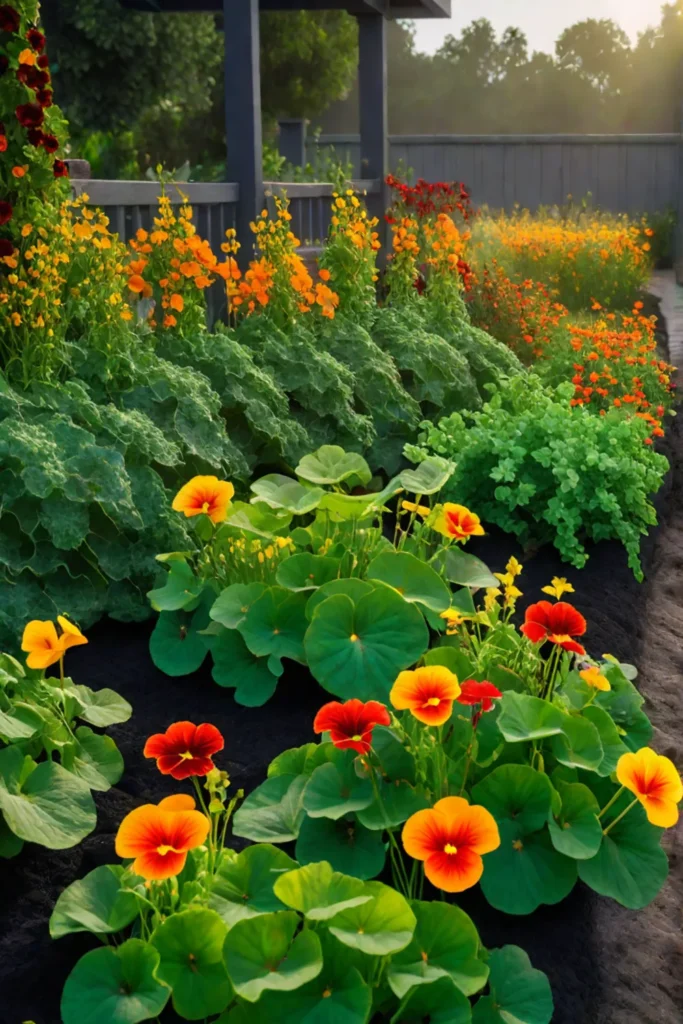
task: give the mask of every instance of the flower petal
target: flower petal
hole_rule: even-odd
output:
[[[436,851],[443,849],[445,842],[439,814],[432,809],[427,809],[415,812],[406,822],[402,831],[402,843],[407,854],[417,860],[424,860]]]
[[[438,888],[448,892],[461,892],[475,885],[479,880],[483,872],[483,862],[480,855],[467,847],[463,847],[454,854],[443,852],[434,853],[426,859],[424,867],[426,877]]]

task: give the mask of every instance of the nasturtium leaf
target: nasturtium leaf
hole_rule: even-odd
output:
[[[626,678],[618,666],[612,665],[603,668],[603,672],[611,686],[611,690],[599,692],[595,699],[595,704],[606,711],[618,726],[626,727],[638,713],[644,703],[644,699],[632,682]]]
[[[623,730],[623,740],[629,750],[635,753],[644,746],[649,745],[654,732],[652,724],[645,713],[641,709],[632,715],[628,722],[622,726]]]
[[[475,588],[499,586],[499,582],[484,563],[474,556],[460,549],[456,545],[452,545],[442,556],[443,560],[445,576],[450,582],[460,586],[465,586]],[[437,559],[437,569],[439,566],[441,559]]]
[[[272,540],[275,533],[286,528],[292,522],[292,513],[284,508],[279,507],[275,508],[261,500],[254,499],[252,504],[238,501],[233,502],[226,519],[217,532],[216,541],[218,551],[231,544],[245,533],[264,540]]]
[[[303,865],[324,860],[329,862],[334,870],[363,879],[373,878],[381,872],[385,864],[386,849],[381,832],[367,829],[355,820],[340,819],[336,821],[328,818],[311,818],[307,816],[302,822],[295,850],[296,859]]]
[[[254,655],[249,649],[240,633],[233,629],[226,629],[216,636],[207,639],[213,658],[212,678],[220,687],[235,687],[235,701],[243,706],[260,707],[268,701],[275,691],[279,677],[283,670],[279,662],[277,675],[270,669],[270,659]]]
[[[18,855],[21,851],[25,842],[14,834],[9,827],[0,810],[0,858],[5,859],[10,859]]]
[[[503,693],[511,690],[519,693],[523,693],[526,687],[524,679],[517,673],[503,665],[490,665],[486,671],[486,678],[496,686]]]
[[[130,938],[116,949],[110,946],[92,950],[81,957],[66,980],[61,1001],[61,1016],[63,1024],[135,1024],[158,1016],[164,1008],[170,996],[170,989],[155,978],[155,971],[159,964],[159,954],[152,945],[136,938]]]
[[[365,459],[357,453],[347,452],[338,445],[323,445],[315,452],[304,456],[300,461],[295,471],[298,477],[314,484],[331,486],[353,478],[363,486],[369,483],[372,477],[372,473]]]
[[[342,594],[330,597],[317,607],[305,636],[305,652],[310,671],[326,690],[344,699],[354,696],[366,701],[371,698],[385,700],[399,672],[417,661],[427,648],[429,637],[428,629],[419,610],[388,588],[382,587],[361,598],[355,606],[350,598]]]
[[[93,830],[96,824],[96,809],[88,786],[54,761],[46,761],[34,767],[35,762],[29,763],[29,774],[23,755],[18,748],[11,746],[0,750],[0,808],[11,831],[21,839],[53,849],[65,849],[74,846]]]
[[[231,630],[236,629],[244,620],[252,604],[262,595],[266,588],[265,584],[260,581],[247,584],[236,583],[229,586],[221,592],[211,608],[209,614],[211,619]]]
[[[553,846],[561,853],[578,860],[584,860],[594,856],[599,849],[602,839],[602,827],[597,816],[599,809],[597,800],[589,788],[579,783],[566,784],[558,782],[556,786],[562,801],[560,813],[549,816],[549,832]]]
[[[441,612],[450,606],[450,591],[439,575],[426,563],[410,553],[393,551],[380,554],[371,561],[366,572],[367,580],[377,580],[390,586],[400,594],[406,601],[423,605],[436,612]]]
[[[564,715],[560,710],[540,698],[508,690],[500,701],[501,710],[498,719],[498,727],[507,742],[519,742],[540,739],[561,733],[564,723]]]
[[[169,571],[164,586],[150,591],[147,595],[154,609],[158,611],[175,611],[188,608],[199,598],[204,587],[203,581],[196,577],[191,567],[183,560],[174,560],[169,563]]]
[[[277,897],[287,906],[302,913],[310,920],[328,920],[342,910],[367,903],[373,898],[366,888],[366,884],[360,879],[334,871],[328,862],[323,861],[316,863],[312,863],[280,875],[275,881],[274,890]]]
[[[81,726],[75,730],[76,740],[63,749],[62,756],[62,764],[69,771],[85,782],[93,790],[105,792],[121,778],[124,768],[123,758],[113,739],[109,736],[98,734],[86,726]]]
[[[233,834],[257,842],[287,842],[297,838],[305,813],[303,807],[303,796],[309,777],[298,775],[278,775],[268,779],[249,794],[235,813],[233,820]]]
[[[389,727],[377,726],[373,731],[373,751],[381,768],[382,775],[393,782],[404,780],[413,785],[416,780],[416,763],[414,754],[405,746],[395,731]],[[361,762],[357,762],[358,769]]]
[[[236,923],[227,934],[224,945],[224,957],[229,976],[238,995],[249,1001],[256,1001],[265,990],[291,991],[312,980],[321,972],[323,963],[320,941],[316,933],[307,928],[296,934],[299,924],[299,915],[293,911],[282,911],[248,918]]]
[[[544,828],[551,808],[553,788],[547,776],[543,773],[537,772],[527,765],[503,764],[493,770],[472,788],[472,801],[487,808],[499,824],[506,819],[513,822],[524,835]]]
[[[501,948],[490,950],[488,961],[490,972],[489,982],[490,994],[479,999],[473,1009],[473,1024],[550,1024],[554,1010],[552,994],[548,979],[544,973],[532,967],[527,954],[517,946],[508,945]]]
[[[131,704],[112,689],[106,688],[95,691],[84,685],[78,685],[73,688],[84,709],[77,716],[99,728],[105,728],[115,724],[124,723],[130,719],[132,712]]]
[[[395,995],[401,1000],[415,985],[429,985],[439,978],[448,977],[465,996],[473,995],[485,986],[489,971],[486,965],[478,956],[481,943],[476,928],[467,914],[455,905],[443,902],[412,901],[411,906],[417,922],[413,938],[407,947],[393,956],[389,966],[388,982]]]
[[[0,711],[0,739],[6,743],[31,739],[44,725],[44,720],[37,710],[25,704],[14,703],[10,711]]]
[[[499,708],[495,707],[484,714],[479,721],[476,730],[476,744],[474,754],[474,760],[480,767],[488,767],[498,758],[506,743],[498,726]],[[522,748],[507,747],[511,753]]]
[[[279,658],[286,657],[300,662],[304,661],[303,637],[308,624],[305,614],[307,595],[303,593],[293,593],[280,587],[269,587],[250,608],[245,619],[238,628],[247,646],[255,656],[275,655]]]
[[[248,847],[232,858],[224,857],[215,876],[210,897],[210,906],[217,911],[229,927],[244,918],[285,909],[285,905],[274,892],[274,885],[282,876],[284,872],[291,872],[297,864],[283,851],[270,844],[258,844]]]
[[[433,802],[426,798],[423,792],[404,781],[396,783],[382,781],[380,788],[380,802],[374,799],[366,808],[357,810],[357,817],[361,824],[370,829],[381,830],[387,828],[394,828],[407,820],[413,813],[431,806]]]
[[[181,1017],[188,1020],[200,1020],[224,1010],[232,998],[233,992],[223,960],[223,945],[228,928],[216,911],[206,908],[197,907],[173,913],[155,929],[150,943],[158,952],[160,959],[154,975],[171,987],[174,1011]]]
[[[340,559],[327,556],[312,554],[308,552],[302,552],[291,555],[282,561],[278,567],[275,577],[279,585],[294,592],[313,590],[335,579],[339,575]]]
[[[582,711],[582,717],[588,720],[595,728],[599,736],[603,752],[603,757],[595,769],[600,776],[609,776],[615,771],[619,758],[629,750],[621,738],[618,729],[607,712],[601,708],[591,704]]]
[[[449,978],[444,976],[427,985],[419,985],[404,996],[397,1011],[390,1019],[390,1024],[421,1024],[427,1020],[432,1024],[471,1024],[472,1014],[470,1003],[466,996],[459,990]]]
[[[339,594],[346,594],[355,604],[364,596],[372,592],[373,586],[369,583],[354,577],[347,579],[336,579],[322,585],[310,596],[306,608],[306,618],[310,621],[317,606],[329,597]]]
[[[373,898],[369,902],[342,910],[329,921],[329,931],[343,944],[372,956],[386,956],[405,948],[412,939],[416,926],[416,917],[406,899],[396,890],[380,882],[372,881],[365,884],[365,892]]]
[[[636,805],[616,824],[603,837],[602,843],[596,855],[590,859],[580,861],[578,865],[579,877],[599,894],[610,897],[629,909],[638,910],[648,905],[657,895],[668,875],[669,867],[667,855],[660,846],[660,838],[663,830],[649,823],[645,811],[640,805]],[[631,793],[622,796],[602,820],[606,828],[631,801]]]
[[[305,774],[310,775],[314,768],[313,757],[320,748],[320,744],[312,742],[302,746],[286,750],[275,757],[268,767],[267,774],[268,778],[285,774],[294,775]]]
[[[303,804],[306,813],[312,818],[327,817],[335,820],[369,806],[374,800],[373,788],[370,778],[359,777],[356,773],[354,765],[357,755],[353,750],[335,750],[328,762],[317,767],[311,775],[304,795]]]
[[[481,888],[488,902],[497,909],[510,914],[529,914],[542,904],[556,904],[566,897],[575,884],[577,876],[576,862],[555,850],[546,830],[525,834],[514,820],[507,818],[498,822],[501,843],[498,849],[484,856],[484,871],[481,881]]]
[[[381,492],[356,495],[329,491],[325,493],[320,502],[319,509],[329,514],[332,522],[341,522],[369,518],[383,507],[385,501],[390,497],[392,492],[386,490]]]
[[[183,611],[171,612],[161,612],[150,638],[150,655],[155,666],[166,674],[174,677],[191,674],[199,669],[206,658],[208,637],[199,634],[208,624],[208,614],[202,605],[191,614]]]
[[[296,480],[281,474],[269,474],[252,483],[250,488],[255,495],[251,502],[264,502],[275,510],[281,508],[296,515],[300,515],[310,512],[317,507],[325,492],[319,487],[306,487]]]
[[[550,746],[553,754],[560,763],[570,767],[578,767],[595,771],[602,761],[604,754],[599,734],[595,726],[588,719],[576,714],[564,714],[562,722],[562,732],[552,738]]]
[[[455,464],[438,456],[430,456],[422,462],[414,469],[403,470],[399,475],[400,484],[407,492],[417,495],[429,495],[437,492],[444,486],[455,470]]]
[[[117,932],[128,926],[138,916],[138,902],[134,893],[121,891],[124,869],[118,865],[105,865],[96,868],[83,878],[71,883],[58,897],[49,922],[50,935],[54,939],[73,933],[86,931],[98,935]]]

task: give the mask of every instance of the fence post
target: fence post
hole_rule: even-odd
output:
[[[389,170],[386,30],[386,23],[382,13],[357,14],[359,30],[359,102],[360,137],[360,177],[365,178],[378,178],[381,184],[379,193],[368,197],[367,204],[370,214],[379,218],[378,229],[383,246],[385,239],[386,188],[384,182]]]
[[[674,258],[674,264],[676,279],[679,285],[683,286],[683,61],[681,59],[679,77],[679,129],[680,133],[678,149],[678,194],[677,217]]]
[[[285,158],[293,167],[306,167],[306,136],[307,120],[299,118],[278,119],[278,148],[280,156]]]
[[[253,253],[252,234],[249,225],[259,214],[264,202],[263,175],[259,35],[259,0],[223,0],[224,26],[225,108],[227,159],[227,181],[239,183],[239,194],[236,217],[237,236],[242,245],[239,262],[243,265],[247,264]]]

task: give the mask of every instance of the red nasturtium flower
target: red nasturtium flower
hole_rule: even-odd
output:
[[[44,112],[38,103],[26,103],[18,105],[15,111],[17,119],[22,126],[26,128],[35,128],[40,126],[44,120]]]
[[[433,808],[419,811],[411,816],[405,824],[402,833],[403,846],[408,855],[424,862],[425,875],[433,885],[447,892],[461,892],[473,886],[479,881],[484,869],[482,855],[497,849],[500,844],[500,836],[495,820],[489,811],[482,806],[469,804],[465,798],[453,796],[440,799]]]
[[[9,4],[2,4],[0,7],[0,30],[9,33],[14,33],[18,32],[20,25],[20,16],[17,10]]]
[[[438,515],[434,522],[434,529],[446,536],[453,538],[457,541],[465,541],[471,536],[479,536],[484,534],[479,517],[464,506],[446,501],[441,507]]]
[[[205,722],[197,726],[187,720],[170,725],[165,733],[155,734],[148,739],[144,748],[144,756],[156,759],[157,767],[162,774],[170,774],[175,780],[182,780],[192,776],[205,776],[215,767],[211,756],[224,748],[224,739],[216,727]]]
[[[55,159],[53,166],[53,173],[55,178],[64,177],[69,177],[69,172],[68,167],[66,163],[59,159]]]
[[[472,725],[476,728],[482,714],[492,709],[494,700],[503,696],[495,685],[486,680],[480,681],[471,679],[464,681],[461,685],[461,693],[457,699],[458,703],[469,706],[479,706],[472,716]]]
[[[133,871],[147,880],[161,880],[178,875],[184,867],[188,851],[202,845],[208,835],[210,823],[205,815],[195,810],[195,801],[188,795],[176,795],[164,799],[158,805],[148,804],[138,807],[127,815],[122,821],[117,834],[115,847],[117,855],[124,858],[135,858],[132,867]]]
[[[527,607],[524,624],[520,627],[523,634],[534,643],[548,641],[557,644],[567,651],[585,655],[585,649],[571,637],[582,636],[586,631],[587,625],[584,617],[568,602],[559,601],[554,604],[544,600]]]
[[[431,665],[399,673],[390,693],[391,704],[398,710],[410,710],[413,716],[425,724],[432,726],[439,726],[445,723],[451,715],[453,703],[460,695],[460,687],[456,676],[445,666]]]
[[[14,248],[12,243],[10,239],[0,238],[0,258],[8,256],[12,256],[14,252]]]
[[[218,480],[216,476],[195,476],[181,488],[173,500],[172,507],[175,511],[182,512],[187,518],[206,513],[215,524],[225,520],[234,492],[234,486],[230,482]]]
[[[13,208],[9,202],[2,200],[0,203],[0,226],[7,223],[12,219]]]
[[[315,734],[329,732],[332,743],[340,749],[352,749],[361,754],[367,754],[371,748],[374,725],[389,726],[391,720],[387,708],[378,701],[371,700],[365,703],[355,697],[343,703],[335,701],[325,704],[318,712],[314,720],[313,727]]]
[[[621,756],[618,762],[616,772],[618,781],[635,795],[644,807],[649,821],[654,825],[666,828],[674,826],[677,822],[679,815],[678,804],[683,798],[683,786],[679,773],[671,760],[648,747],[643,747],[635,753],[630,752]]]

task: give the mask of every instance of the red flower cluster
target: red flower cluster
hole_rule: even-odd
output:
[[[429,182],[421,178],[412,187],[391,174],[386,177],[386,183],[395,193],[394,202],[414,212],[418,217],[423,218],[433,214],[459,212],[466,221],[472,216],[472,208],[469,194],[462,183],[454,182]],[[386,219],[390,224],[394,219],[390,213]]]
[[[15,33],[19,30],[20,22],[20,16],[17,10],[10,5],[3,3],[0,7],[0,31],[11,33]]]

